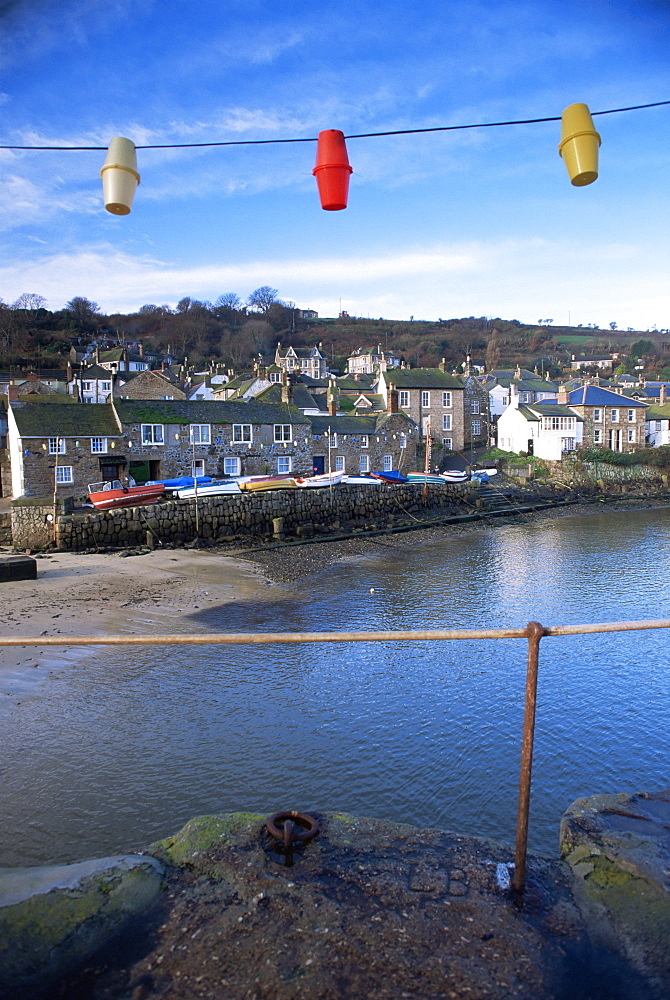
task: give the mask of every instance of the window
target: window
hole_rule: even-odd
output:
[[[471,414],[480,414],[480,404],[478,399],[476,399],[471,401]]]
[[[197,459],[191,463],[191,472],[192,476],[196,477],[205,476],[205,459]]]
[[[107,438],[95,437],[91,439],[91,454],[106,454],[108,449],[108,443]]]
[[[338,455],[335,458],[335,471],[345,471],[345,460],[344,456]]]
[[[507,395],[503,395],[502,398],[502,405],[507,407],[509,400]]]
[[[289,474],[292,470],[292,457],[277,457],[277,470],[278,474]]]
[[[635,410],[633,409],[628,409],[627,413],[628,415],[627,416],[628,422],[635,422]]]
[[[269,372],[269,379],[270,383],[277,383],[281,382],[281,372]]]
[[[233,424],[233,442],[252,442],[252,424]]]
[[[209,424],[190,424],[190,442],[193,444],[211,444],[211,432]]]
[[[449,391],[442,391],[442,406],[449,409],[452,405],[452,393]]]
[[[224,476],[236,476],[240,475],[241,460],[236,457],[226,457],[224,460]]]
[[[367,435],[361,435],[360,440],[360,447],[363,448],[368,448],[369,446],[369,436]]]
[[[611,411],[611,421],[614,423],[619,421],[619,412],[618,408],[612,408]]]
[[[392,455],[383,455],[383,471],[392,471]]]
[[[452,439],[451,437],[447,437],[442,439],[442,443],[443,447],[447,450],[452,450]]]
[[[172,395],[163,395],[161,398],[165,400],[170,400],[174,399],[174,396]]]
[[[481,434],[481,421],[477,420],[473,420],[471,425],[472,429],[472,435],[477,436]]]
[[[56,469],[56,473],[55,480],[57,484],[68,484],[73,483],[73,470],[71,466],[58,466]]]
[[[400,449],[406,449],[407,445],[407,437],[405,433],[399,433],[399,445]]]
[[[290,442],[292,439],[292,425],[288,424],[274,424],[274,442]]]
[[[601,408],[594,408],[593,413],[593,418],[594,422],[602,422],[602,413]]]
[[[602,444],[602,429],[594,429],[594,435],[593,439],[595,444]]]
[[[562,416],[543,417],[543,426],[544,430],[573,430],[575,418]]]
[[[337,437],[337,433],[331,431],[329,441],[329,447],[332,449],[337,448],[338,444]]]
[[[575,442],[574,438],[561,438],[561,448],[562,452],[572,451],[575,450]]]
[[[636,432],[634,428],[629,428],[627,432],[627,441],[630,443],[634,443],[636,440]]]
[[[452,429],[452,414],[443,414],[442,421],[442,430],[447,431]]]
[[[661,420],[657,420],[656,422],[655,420],[655,430],[657,431],[661,431],[662,429],[662,422]]]
[[[163,425],[155,424],[141,424],[141,439],[143,445],[164,444]]]
[[[359,458],[359,473],[367,473],[369,470],[369,455],[361,455]]]
[[[430,406],[430,395],[429,391],[421,391],[421,406],[425,408]]]
[[[49,438],[48,446],[49,448],[49,454],[66,454],[66,443],[64,438]]]
[[[409,391],[399,390],[399,407],[403,408],[407,408],[409,405]]]
[[[94,383],[91,381],[82,381],[82,390],[85,392],[90,392],[94,391]]]
[[[107,393],[111,392],[112,386],[111,381],[102,381],[100,385],[100,389],[101,393]]]

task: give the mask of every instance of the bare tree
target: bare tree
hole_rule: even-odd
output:
[[[19,309],[24,310],[35,311],[47,307],[47,300],[42,296],[36,293],[22,293],[12,305],[12,309]]]
[[[267,313],[269,309],[277,300],[278,290],[269,286],[261,286],[252,292],[249,296],[247,302],[250,307],[257,309],[263,313]]]

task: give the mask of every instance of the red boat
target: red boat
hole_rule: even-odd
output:
[[[165,489],[163,482],[149,485],[133,486],[124,487],[118,479],[102,483],[88,484],[88,498],[95,508],[102,510],[153,502],[163,496]]]

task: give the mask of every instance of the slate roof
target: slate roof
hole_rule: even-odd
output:
[[[95,405],[71,402],[71,397],[62,397],[70,400],[69,405],[63,405],[61,401],[49,396],[38,402],[12,403],[11,408],[21,437],[75,437],[79,436],[112,437],[121,434],[111,406],[103,404]]]
[[[463,389],[464,385],[458,378],[439,369],[415,368],[417,369],[394,369],[385,373],[385,380],[387,385],[394,384],[397,389],[410,389],[414,388],[425,389],[433,388],[438,389]]]
[[[327,410],[327,403],[325,395],[320,395],[314,396],[310,393],[305,385],[297,384],[291,386],[292,392],[292,405],[296,406],[302,410],[309,409],[316,409]],[[257,401],[265,403],[272,403],[281,404],[282,385],[278,383],[273,383],[255,397]]]
[[[364,435],[373,435],[377,429],[377,418],[372,416],[354,416],[344,415],[334,417],[328,416],[310,417],[313,433],[317,435],[324,435],[328,429],[339,434]]]
[[[110,370],[99,365],[95,364],[82,370],[77,377],[77,382],[81,376],[81,379],[89,380],[99,380],[103,379],[107,381],[111,379],[112,374]]]
[[[568,405],[572,407],[577,406],[607,406],[630,407],[646,407],[647,404],[603,387],[591,385],[586,385],[568,392]],[[549,398],[542,402],[547,403],[553,403],[557,404],[558,400]]]
[[[567,405],[558,404],[551,401],[543,401],[539,403],[529,404],[522,404],[518,409],[523,413],[527,420],[539,420],[543,417],[548,416],[563,416],[572,417],[580,422],[584,422],[584,418]]]
[[[309,424],[309,419],[295,406],[259,402],[255,397],[247,400],[224,401],[190,400],[119,400],[114,403],[119,417],[124,424],[147,423],[179,424],[202,423],[218,424],[231,423],[272,424],[278,423]]]

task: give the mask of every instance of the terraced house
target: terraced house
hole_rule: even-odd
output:
[[[559,388],[558,395],[553,401],[561,405],[567,405],[584,420],[583,441],[584,447],[601,447],[621,452],[630,452],[645,446],[647,404],[638,400],[598,385],[587,384],[569,392],[564,388]]]
[[[429,369],[418,368],[381,371],[377,390],[388,406],[389,393],[395,388],[398,393],[398,407],[418,425],[421,437],[425,439],[429,435],[446,450],[463,451],[466,439],[465,430],[465,387],[464,382],[440,369]],[[477,415],[468,415],[468,419],[480,419]]]

